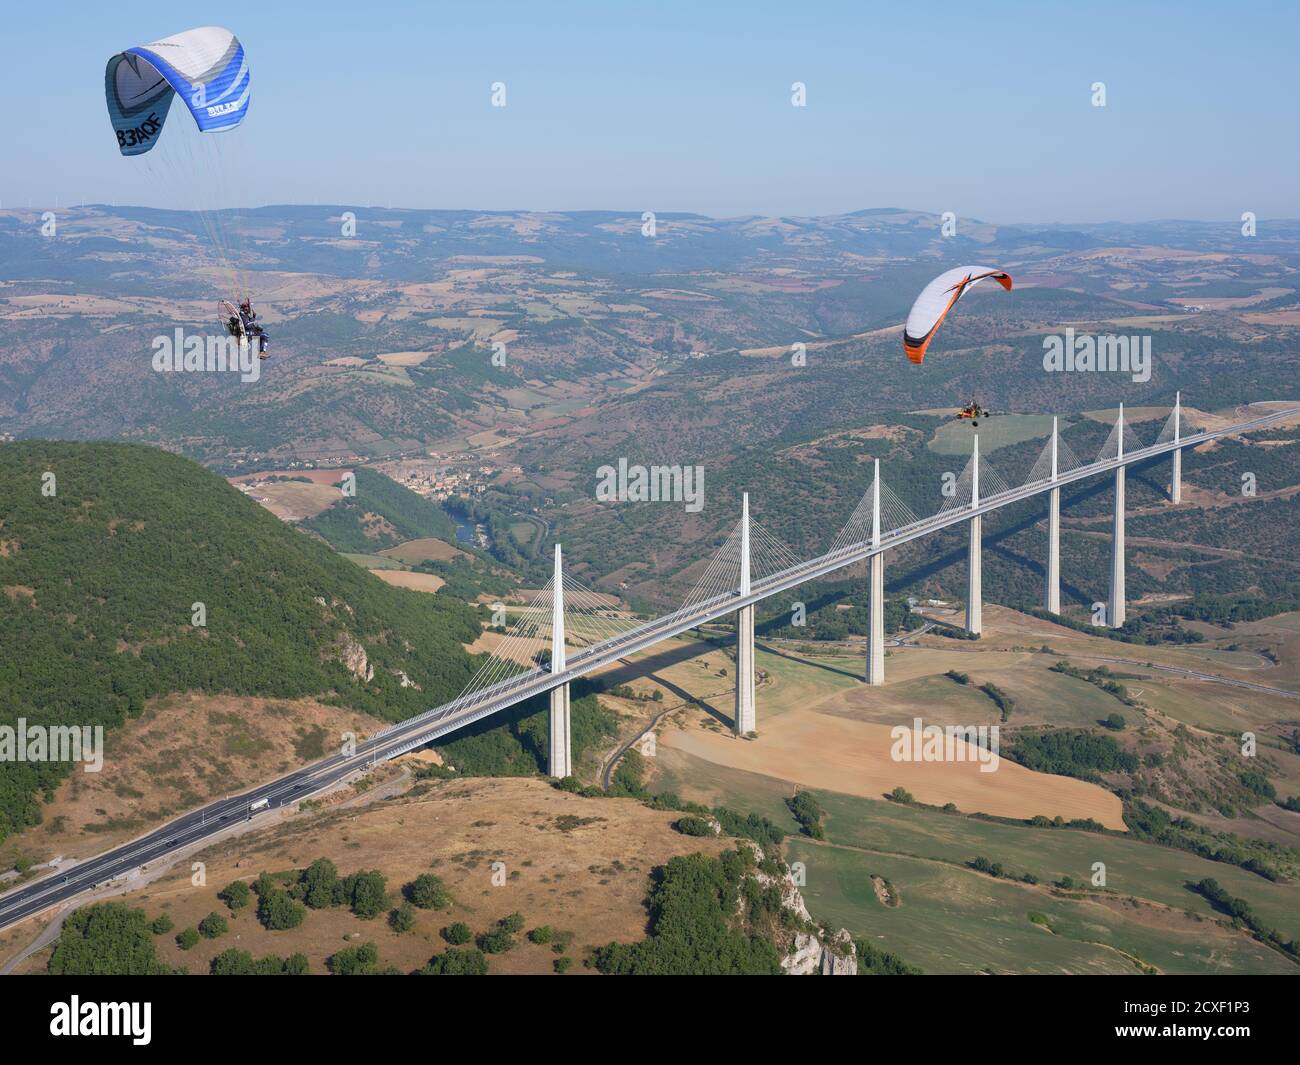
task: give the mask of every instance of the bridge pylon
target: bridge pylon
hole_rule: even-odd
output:
[[[1054,614],[1060,614],[1060,487],[1052,487],[1048,494],[1048,546],[1045,570],[1044,608]],[[1054,483],[1059,479],[1059,446],[1058,419],[1054,415],[1052,434],[1050,443],[1051,465],[1050,479]]]
[[[1121,465],[1116,468],[1115,479],[1112,549],[1107,625],[1113,628],[1123,627],[1126,617],[1125,558],[1125,509],[1126,467]],[[1117,446],[1117,458],[1123,459],[1124,443],[1123,405],[1121,402],[1117,418],[1115,434]]]
[[[1170,488],[1170,502],[1176,505],[1181,503],[1181,448],[1175,448],[1172,453],[1172,466]],[[1181,439],[1181,392],[1176,392],[1173,416],[1173,438],[1176,443]]]
[[[883,551],[869,557],[869,581],[868,628],[866,649],[865,680],[868,685],[884,685],[884,564]],[[880,459],[876,459],[872,492],[872,513],[871,542],[873,547],[879,548],[881,533]]]
[[[549,743],[548,774],[553,777],[562,778],[573,775],[570,712],[570,687],[567,682],[550,690]],[[561,548],[558,542],[555,546],[552,600],[551,648],[550,670],[553,674],[565,669],[565,637],[563,579]]]
[[[743,736],[756,731],[754,623],[754,607],[752,603],[737,610],[736,694],[735,699],[734,731],[737,736]],[[743,494],[739,561],[739,594],[746,597],[751,591],[751,550],[748,493]]]
[[[970,518],[968,560],[968,585],[966,615],[966,630],[977,636],[982,632],[982,515],[975,514]],[[977,433],[973,439],[971,490],[971,506],[974,510],[980,504],[979,483],[979,458],[978,437]]]

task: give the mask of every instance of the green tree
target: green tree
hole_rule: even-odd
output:
[[[250,902],[250,889],[247,883],[241,880],[235,880],[230,883],[218,893],[218,898],[224,902],[232,912],[238,911]]]
[[[213,958],[210,964],[210,974],[215,975],[253,975],[255,971],[254,960],[249,952],[234,948],[230,948]]]
[[[740,902],[740,885],[746,881],[754,859],[747,847],[716,858],[701,854],[674,857],[658,872],[650,893],[650,935],[634,944],[611,943],[592,952],[596,969],[607,974],[682,974],[705,975],[742,974],[780,974],[780,956],[770,939],[738,929],[732,924]]]
[[[337,904],[342,900],[339,896],[339,878],[337,868],[331,860],[322,857],[312,862],[303,875],[300,882],[303,892],[303,900],[308,907],[315,909],[326,908]]]
[[[229,928],[227,920],[217,912],[211,912],[201,920],[198,926],[198,931],[204,938],[213,939],[225,934]]]
[[[408,932],[414,927],[415,919],[415,907],[409,902],[403,902],[400,906],[392,910],[389,917],[390,925],[396,932],[403,933]]]
[[[259,894],[258,919],[270,931],[286,930],[298,927],[303,923],[306,915],[306,908],[282,889],[274,889]]]
[[[440,955],[435,955],[420,972],[425,975],[486,975],[488,971],[488,963],[483,953],[474,949],[450,949]]]
[[[47,969],[53,975],[159,975],[172,971],[158,960],[150,926],[143,911],[131,908],[120,902],[97,904],[77,910],[65,920]]]
[[[451,899],[440,878],[432,874],[421,874],[405,886],[404,893],[407,899],[416,906],[425,909],[440,909],[450,905]]]
[[[349,901],[352,911],[356,916],[366,919],[374,918],[384,911],[387,897],[386,880],[383,874],[376,870],[355,873],[344,879],[344,898]]]
[[[359,946],[344,949],[334,954],[328,961],[329,970],[336,975],[368,975],[374,973],[378,960],[378,949],[374,943],[366,943]]]

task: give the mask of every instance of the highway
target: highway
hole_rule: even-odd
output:
[[[249,808],[265,798],[268,810],[291,805],[373,764],[409,752],[462,727],[584,675],[595,672],[683,632],[906,543],[1038,494],[1174,451],[1256,429],[1300,414],[1300,407],[1270,413],[1242,423],[1137,450],[1123,456],[1079,467],[1052,480],[1042,480],[981,499],[978,506],[958,507],[882,534],[878,546],[865,542],[838,549],[753,582],[750,595],[727,592],[682,609],[567,656],[566,668],[558,674],[535,668],[391,726],[355,747],[353,752],[337,754],[241,794],[209,804],[139,838],[61,872],[18,887],[0,897],[0,928],[7,927],[101,884],[219,834],[240,821],[260,816]]]

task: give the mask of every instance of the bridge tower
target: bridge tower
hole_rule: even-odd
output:
[[[1048,494],[1048,548],[1045,575],[1044,608],[1055,615],[1060,613],[1060,566],[1059,549],[1060,527],[1060,487],[1052,487]],[[1051,482],[1055,485],[1059,477],[1058,460],[1058,419],[1054,416],[1050,446],[1051,452]]]
[[[1170,502],[1176,505],[1181,502],[1181,448],[1175,448],[1172,453],[1172,470],[1170,488]],[[1176,392],[1173,420],[1173,438],[1175,443],[1180,442],[1181,412],[1180,392]]]
[[[974,514],[970,520],[970,528],[968,558],[968,585],[966,619],[966,630],[976,636],[982,632],[982,515]],[[979,507],[979,460],[978,437],[976,433],[973,442],[971,495],[971,508]]]
[[[738,737],[756,731],[754,625],[754,608],[752,604],[738,609],[737,616],[736,696],[735,701],[734,730]],[[751,556],[748,493],[743,494],[739,569],[739,594],[746,597],[751,591]]]
[[[573,773],[570,728],[570,686],[567,682],[550,690],[549,741],[548,774],[559,779],[569,776]],[[552,674],[563,671],[565,667],[564,605],[561,548],[558,542],[555,546],[552,601],[551,650],[550,669]]]
[[[1125,567],[1125,467],[1121,464],[1116,468],[1109,600],[1107,614],[1108,627],[1119,628],[1124,624],[1126,616]],[[1124,455],[1124,444],[1123,405],[1121,402],[1116,424],[1117,458],[1122,459]]]
[[[868,685],[884,685],[884,631],[883,617],[884,595],[884,554],[878,552],[869,558],[869,619],[867,639],[865,680]],[[872,546],[878,549],[880,544],[880,513],[881,509],[880,490],[880,462],[876,458],[873,488],[872,532],[871,537]]]

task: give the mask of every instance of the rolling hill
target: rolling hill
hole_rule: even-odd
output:
[[[109,730],[144,712],[147,701],[181,691],[288,699],[306,697],[396,721],[456,695],[473,671],[464,647],[479,631],[468,605],[388,586],[315,540],[286,525],[218,476],[179,456],[140,445],[105,443],[20,442],[0,444],[0,596],[0,724],[101,725]],[[42,804],[71,769],[68,762],[0,762],[0,838],[40,821]]]

